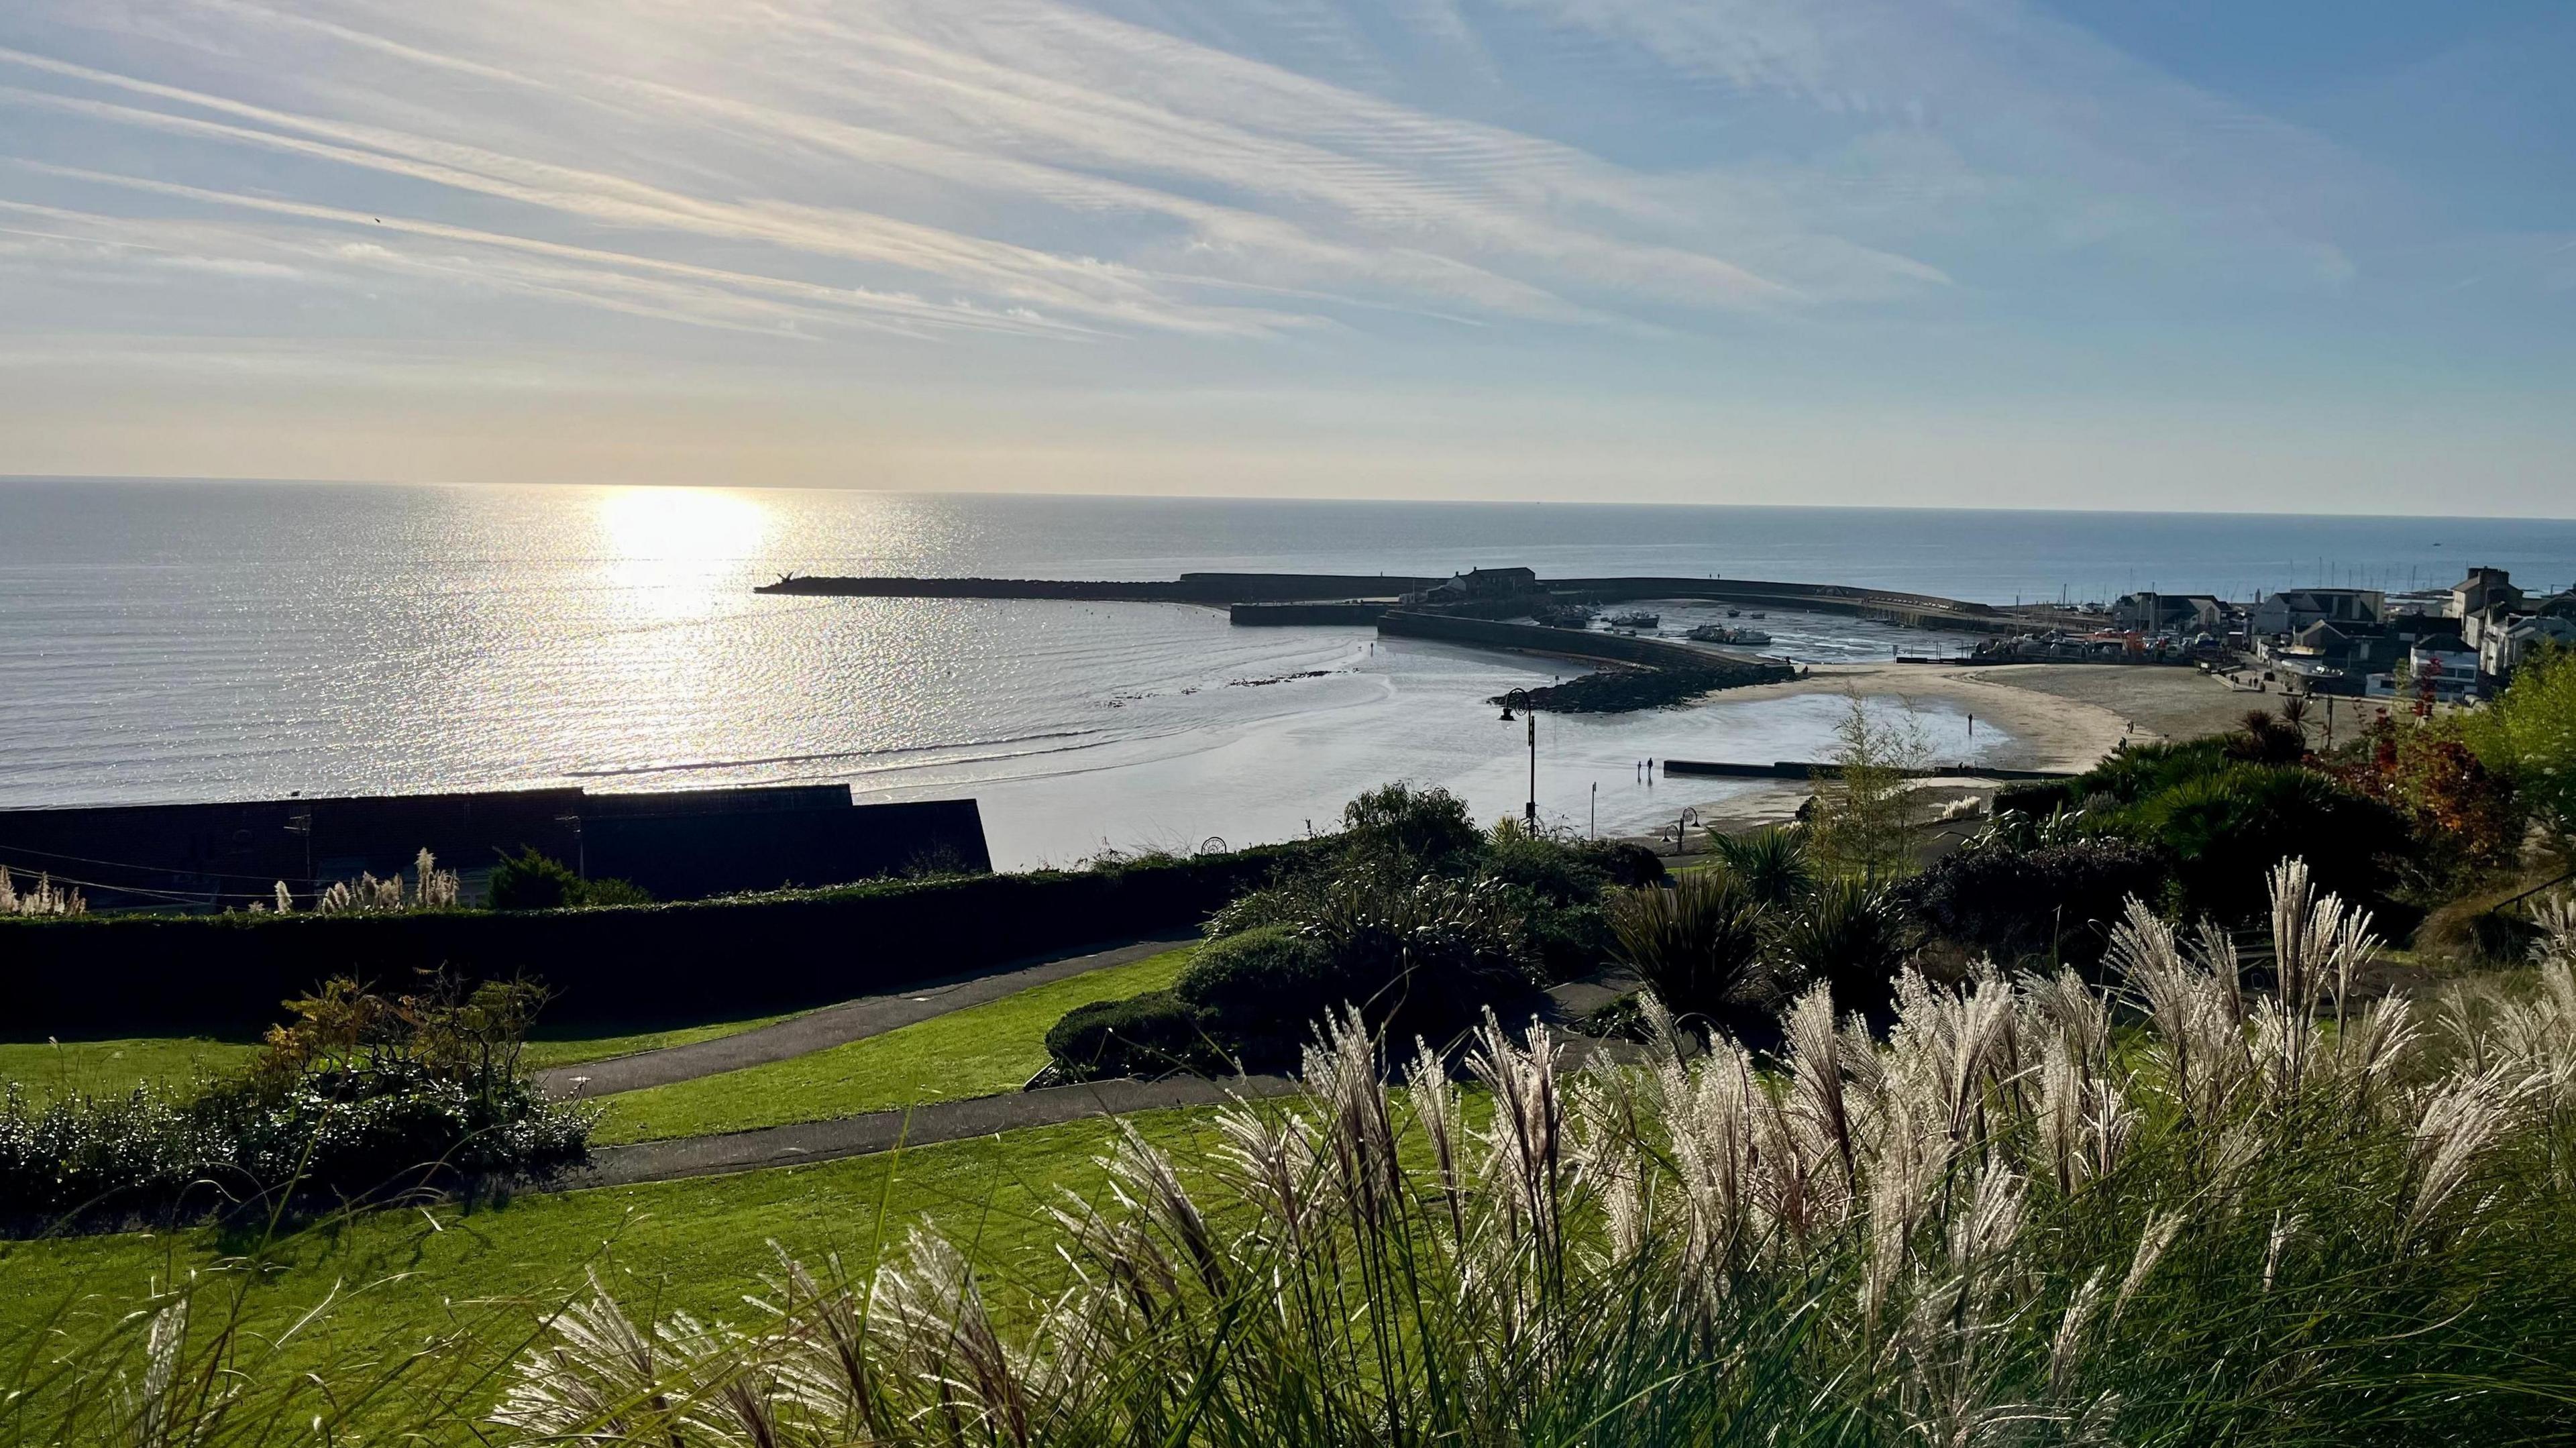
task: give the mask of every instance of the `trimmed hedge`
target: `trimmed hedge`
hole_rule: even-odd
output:
[[[1215,1073],[1229,1069],[1225,1056],[1207,1034],[1193,1010],[1168,989],[1121,1000],[1094,1002],[1070,1011],[1047,1032],[1046,1049],[1063,1074],[1075,1081],[1136,1077],[1150,1079],[1178,1072]]]
[[[1249,1058],[1265,1061],[1294,1058],[1312,1034],[1312,1024],[1354,994],[1354,982],[1337,965],[1325,943],[1276,924],[1213,940],[1199,950],[1171,993],[1194,1013],[1205,1030]]]
[[[417,971],[444,968],[471,978],[539,978],[558,995],[546,1014],[551,1025],[794,1009],[896,988],[915,981],[1196,923],[1317,846],[1298,841],[1220,855],[1137,862],[1099,869],[963,876],[633,907],[516,912],[442,911],[387,915],[248,915],[0,920],[0,1022],[21,1037],[97,1032],[150,1035],[175,1029],[249,1031],[281,1019],[279,1003],[337,975],[398,989]]]

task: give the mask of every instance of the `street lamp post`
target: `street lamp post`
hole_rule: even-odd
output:
[[[1686,854],[1686,832],[1689,825],[1699,822],[1700,818],[1695,808],[1685,807],[1677,818],[1676,835],[1676,858]]]
[[[1529,789],[1525,812],[1525,823],[1534,835],[1539,821],[1535,795],[1536,769],[1536,712],[1526,689],[1512,689],[1504,697],[1500,721],[1507,723],[1515,721],[1515,706],[1526,716],[1529,766]]]

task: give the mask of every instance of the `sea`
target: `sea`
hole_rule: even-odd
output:
[[[775,782],[847,782],[861,801],[975,796],[998,865],[1072,864],[1105,852],[1239,845],[1328,828],[1356,789],[1394,778],[1458,790],[1483,817],[1517,813],[1529,785],[1525,734],[1485,700],[1567,675],[1571,666],[1336,627],[1232,628],[1221,612],[1181,605],[759,596],[753,588],[786,572],[1158,580],[1196,569],[1434,574],[1520,564],[1546,575],[1711,575],[1878,585],[1986,601],[2105,599],[2140,588],[2246,598],[2287,586],[2446,587],[2469,565],[2507,567],[2527,587],[2576,579],[2576,521],[1195,499],[798,490],[17,479],[0,481],[0,808],[575,784],[609,791]],[[1819,758],[1853,705],[1832,697],[1726,700],[1611,717],[1541,717],[1537,791],[1547,821],[1579,832],[1644,833],[1730,786],[1651,783],[1645,760]],[[1772,651],[1813,663],[1965,649],[1973,640],[1830,617],[1774,613]],[[1916,723],[1947,759],[2008,749],[2011,741],[1933,709]],[[1674,606],[1662,626],[1676,632],[1717,612]]]

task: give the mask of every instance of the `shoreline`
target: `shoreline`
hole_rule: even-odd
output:
[[[2251,706],[2245,697],[2193,670],[2143,664],[1814,664],[1799,680],[1730,689],[1715,697],[1732,702],[1831,694],[1941,702],[1990,723],[2010,741],[1982,760],[2001,767],[2079,772],[2092,768],[2124,742],[2156,742],[2216,731]],[[1709,829],[1738,833],[1788,821],[1813,791],[1804,781],[1754,782],[1692,806]],[[1993,783],[1934,779],[1921,786],[1946,798],[1969,794],[1991,797]]]

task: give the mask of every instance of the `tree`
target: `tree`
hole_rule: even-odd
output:
[[[2576,651],[2553,647],[2526,660],[2515,672],[2512,683],[2491,705],[2466,719],[2464,727],[2468,743],[2484,767],[2509,779],[2525,808],[2564,839],[2576,837]]]
[[[1928,764],[1931,750],[1910,705],[1892,717],[1872,713],[1856,696],[1837,728],[1838,744],[1833,753],[1834,775],[1820,784],[1812,805],[1812,847],[1817,857],[1832,869],[1874,880],[1894,879],[1912,870],[1924,818],[1910,783]]]

